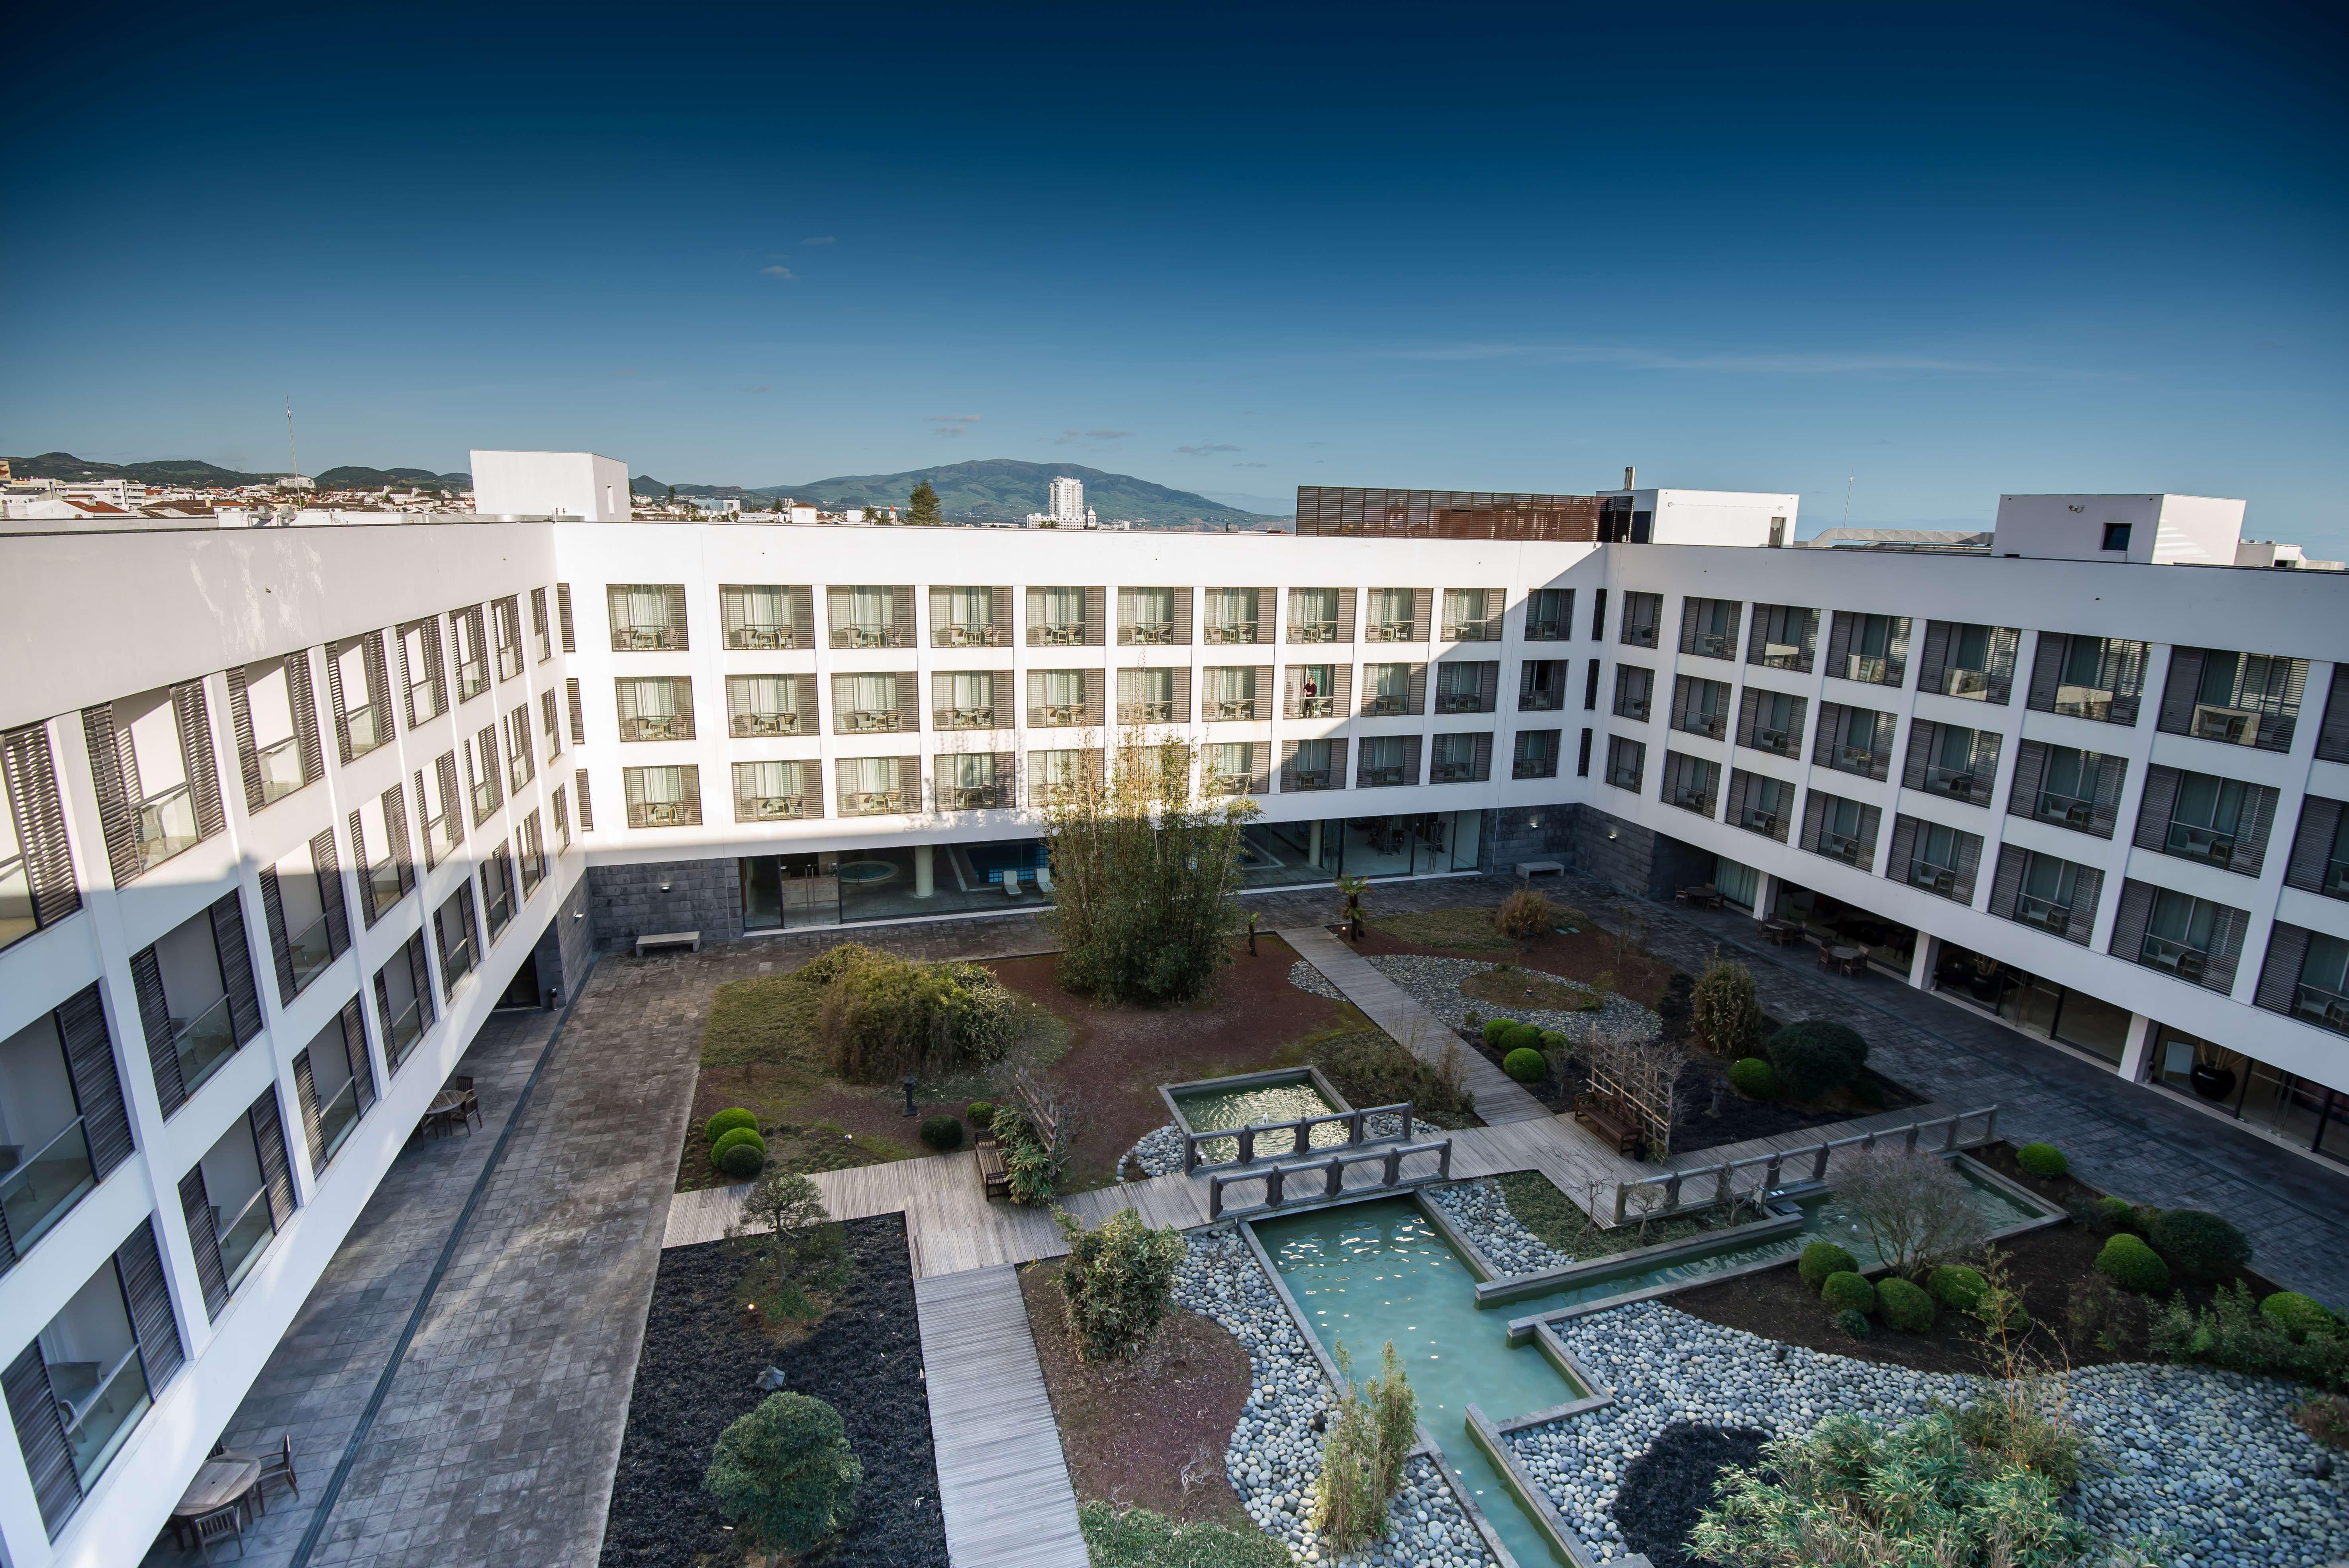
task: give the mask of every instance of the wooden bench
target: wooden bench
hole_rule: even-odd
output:
[[[989,1140],[977,1145],[978,1168],[985,1198],[1009,1198],[1009,1174],[1001,1144]]]
[[[663,950],[681,946],[687,951],[698,953],[699,938],[698,931],[641,934],[636,938],[635,949],[637,956],[645,956],[649,951]]]
[[[1575,1112],[1577,1121],[1609,1144],[1618,1155],[1629,1155],[1640,1139],[1635,1131],[1615,1119],[1607,1108],[1598,1103],[1586,1101]]]

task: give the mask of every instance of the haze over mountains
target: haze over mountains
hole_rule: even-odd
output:
[[[36,456],[7,459],[15,477],[74,480],[88,479],[125,479],[151,485],[198,488],[225,488],[266,483],[286,471],[250,472],[231,469],[196,459],[163,459],[119,464],[80,459],[67,452],[55,451]],[[419,468],[379,469],[344,465],[313,476],[322,490],[380,489],[387,486],[448,490],[471,489],[471,475],[461,471],[439,474]]]
[[[1085,484],[1085,499],[1103,521],[1123,519],[1148,526],[1260,526],[1271,518],[1290,515],[1289,508],[1268,513],[1228,505],[1203,495],[1084,466],[995,458],[886,474],[843,476],[801,483],[747,488],[676,481],[678,496],[788,497],[829,510],[865,506],[904,506],[915,487],[926,480],[938,493],[943,512],[950,519],[991,521],[1017,521],[1046,509],[1050,480],[1058,476],[1074,477]],[[631,483],[636,494],[665,496],[672,482],[640,474]]]

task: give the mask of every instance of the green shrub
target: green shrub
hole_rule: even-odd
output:
[[[802,1553],[839,1532],[852,1521],[864,1469],[849,1445],[839,1412],[825,1401],[794,1393],[778,1391],[728,1427],[719,1439],[703,1482],[729,1520],[748,1529],[764,1546]]]
[[[1857,1261],[1850,1252],[1834,1242],[1816,1241],[1805,1246],[1798,1263],[1798,1274],[1806,1285],[1816,1292],[1820,1290],[1829,1275],[1839,1273],[1857,1273]]]
[[[2134,1210],[2127,1201],[2112,1196],[2105,1196],[2096,1199],[2088,1208],[2085,1217],[2091,1228],[2102,1233],[2110,1233],[2128,1229],[2134,1222]]]
[[[1337,1357],[1343,1383],[1325,1437],[1322,1474],[1314,1491],[1312,1522],[1327,1544],[1347,1552],[1387,1532],[1389,1503],[1400,1489],[1408,1455],[1417,1439],[1417,1403],[1392,1340],[1383,1346],[1381,1373],[1359,1388],[1352,1386],[1351,1364],[1341,1346]]]
[[[1732,1063],[1727,1073],[1728,1081],[1738,1093],[1755,1100],[1770,1100],[1776,1097],[1776,1074],[1771,1064],[1765,1059],[1749,1057]]]
[[[1541,1031],[1540,1048],[1546,1055],[1563,1056],[1569,1054],[1572,1048],[1572,1042],[1563,1030],[1549,1029]]]
[[[963,1124],[959,1119],[950,1114],[942,1113],[924,1119],[917,1134],[926,1145],[941,1151],[950,1151],[960,1147],[964,1139]]]
[[[1526,941],[1550,932],[1557,921],[1557,915],[1547,898],[1541,892],[1529,889],[1520,889],[1509,894],[1494,916],[1495,930],[1512,940]]]
[[[1541,1047],[1541,1030],[1534,1025],[1518,1023],[1511,1025],[1502,1042],[1505,1051],[1530,1050],[1538,1054]]]
[[[1694,979],[1691,995],[1692,1020],[1714,1055],[1733,1059],[1750,1057],[1761,1042],[1764,1017],[1752,973],[1743,965],[1715,956]]]
[[[1513,1029],[1517,1026],[1514,1020],[1503,1017],[1495,1017],[1485,1021],[1482,1029],[1482,1038],[1486,1047],[1496,1050],[1502,1048],[1503,1042]]]
[[[1797,1101],[1816,1100],[1849,1083],[1857,1077],[1868,1056],[1867,1043],[1854,1029],[1834,1020],[1812,1019],[1785,1026],[1769,1037],[1764,1049],[1785,1094]]]
[[[1474,1109],[1474,1094],[1465,1087],[1465,1050],[1454,1043],[1434,1062],[1424,1061],[1380,1029],[1314,1036],[1304,1044],[1300,1058],[1321,1070],[1348,1102],[1360,1107],[1411,1102],[1419,1114],[1448,1119],[1465,1118]]]
[[[999,1105],[990,1126],[1004,1154],[1011,1202],[1027,1207],[1050,1201],[1061,1177],[1064,1155],[1047,1147],[1043,1138],[1030,1124],[1025,1113],[1011,1106]]]
[[[996,1109],[992,1103],[981,1100],[971,1102],[967,1108],[965,1114],[971,1126],[977,1129],[986,1130],[990,1127]]]
[[[2168,1267],[2144,1242],[2133,1234],[2120,1233],[2108,1239],[2095,1260],[2095,1267],[2123,1288],[2141,1294],[2152,1294],[2167,1290],[2170,1283]]]
[[[1145,1227],[1133,1209],[1123,1209],[1111,1216],[1090,1233],[1063,1210],[1053,1216],[1071,1246],[1057,1280],[1067,1320],[1080,1360],[1093,1362],[1113,1359],[1137,1351],[1155,1332],[1164,1315],[1186,1246],[1179,1229]]]
[[[1862,1274],[1849,1271],[1840,1271],[1827,1276],[1821,1286],[1821,1296],[1830,1306],[1838,1309],[1848,1308],[1865,1313],[1875,1313],[1878,1304],[1877,1286]]]
[[[709,1119],[704,1127],[705,1140],[713,1146],[723,1134],[736,1129],[757,1130],[758,1119],[754,1113],[743,1108],[730,1108],[717,1112]]]
[[[2338,1393],[2349,1389],[2349,1336],[2319,1333],[2298,1341],[2273,1318],[2261,1311],[2249,1286],[2240,1279],[2216,1292],[2210,1306],[2197,1314],[2179,1292],[2154,1318],[2148,1338],[2152,1350],[2178,1361],[2198,1361],[2254,1376],[2273,1376],[2302,1380]]]
[[[1839,1330],[1852,1339],[1865,1339],[1870,1332],[1871,1326],[1867,1314],[1855,1307],[1842,1307],[1834,1312],[1832,1320]]]
[[[2312,1297],[2294,1292],[2278,1292],[2269,1295],[2260,1303],[2261,1315],[2282,1329],[2295,1341],[2302,1341],[2313,1336],[2330,1336],[2339,1333],[2340,1322],[2323,1306]]]
[[[1890,1276],[1877,1285],[1878,1309],[1887,1326],[1903,1332],[1920,1334],[1928,1332],[1933,1327],[1937,1314],[1933,1297],[1922,1287],[1897,1276]]]
[[[1503,1069],[1512,1079],[1521,1083],[1539,1082],[1547,1074],[1547,1059],[1540,1049],[1519,1047],[1509,1051],[1502,1062]]]
[[[999,1058],[1024,1026],[1020,1001],[990,973],[972,964],[918,962],[864,949],[861,957],[844,961],[825,985],[819,1023],[830,1066],[836,1074],[851,1082],[894,1084],[905,1075],[930,1078]],[[840,947],[824,958],[849,951]]]
[[[2252,1249],[2248,1240],[2238,1228],[2219,1214],[2181,1209],[2162,1211],[2146,1229],[2146,1241],[2172,1266],[2189,1278],[2213,1283],[2229,1279],[2251,1260]]]
[[[713,1156],[713,1165],[723,1174],[736,1181],[746,1181],[758,1176],[765,1164],[765,1153],[762,1146],[750,1143],[733,1144]]]
[[[1971,1315],[1974,1313],[1987,1288],[1987,1282],[1980,1271],[1962,1265],[1944,1264],[1934,1267],[1927,1276],[1927,1289],[1937,1302],[1954,1310]]]
[[[2058,1178],[2068,1173],[2068,1160],[2055,1146],[2043,1142],[2033,1142],[2022,1146],[2014,1151],[2017,1162],[2028,1174],[2044,1179]]]
[[[711,1145],[710,1152],[713,1162],[732,1147],[746,1145],[752,1147],[763,1157],[765,1150],[763,1138],[754,1128],[736,1127],[722,1132]]]
[[[2141,1234],[2147,1233],[2154,1222],[2158,1220],[2163,1212],[2158,1207],[2148,1204],[2137,1204],[2130,1207],[2130,1227]]]

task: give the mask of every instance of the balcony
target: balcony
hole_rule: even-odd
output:
[[[1128,724],[1173,723],[1174,718],[1174,705],[1172,700],[1122,702],[1118,709],[1120,722]]]
[[[318,1112],[317,1119],[323,1152],[320,1163],[330,1162],[359,1119],[356,1099],[357,1081],[353,1078],[346,1081],[343,1087]]]
[[[524,663],[523,651],[518,645],[501,645],[496,651],[497,678],[502,681],[514,679],[522,674]]]
[[[30,934],[39,927],[35,916],[29,872],[21,854],[0,861],[0,946],[5,946]]]
[[[1930,767],[1925,770],[1924,788],[1929,791],[1961,800],[1971,800],[1975,790],[1977,776],[1971,769],[1962,770],[1943,767]]]
[[[1616,715],[1633,721],[1645,722],[1650,716],[1650,701],[1646,696],[1619,698],[1616,707]]]
[[[429,862],[436,865],[450,860],[461,840],[461,823],[450,812],[445,812],[440,818],[428,820],[423,825],[425,847]]]
[[[2196,738],[2240,746],[2256,746],[2260,739],[2262,715],[2254,710],[2197,704],[2193,710],[2189,733]]]
[[[1713,811],[1713,806],[1711,791],[1695,786],[1682,785],[1674,787],[1670,801],[1674,806],[1710,817]]]
[[[326,915],[322,913],[299,933],[288,938],[288,950],[296,992],[302,990],[331,963],[333,958]]]
[[[694,825],[698,818],[687,802],[680,800],[647,800],[636,803],[629,809],[630,827],[652,828]]]
[[[1400,786],[1404,783],[1404,769],[1399,766],[1363,767],[1358,783],[1362,787],[1384,787]]]
[[[2094,809],[2090,799],[2043,789],[2038,792],[2033,815],[2037,819],[2070,828],[2085,830],[2090,829],[2093,823]]]
[[[1944,666],[1940,676],[1939,689],[1942,695],[1986,701],[1990,692],[1990,676],[1986,671]]]
[[[1519,757],[1513,760],[1512,778],[1516,779],[1554,778],[1557,774],[1557,763],[1554,757]],[[1629,772],[1629,782],[1623,787],[1636,789],[1638,785],[1638,773],[1634,770]]]
[[[140,872],[150,871],[200,841],[191,793],[185,784],[152,795],[139,805],[136,829]]]
[[[257,761],[263,805],[268,805],[302,789],[305,783],[297,739],[290,737],[257,751]],[[354,734],[354,749],[358,742]]]
[[[903,727],[902,715],[893,708],[881,710],[848,709],[839,712],[839,723],[843,733],[876,733],[899,731]]]
[[[83,1119],[78,1116],[27,1156],[21,1148],[0,1146],[0,1202],[16,1254],[20,1257],[80,1198],[95,1189],[97,1182]]]
[[[2023,893],[2018,898],[2015,915],[2017,921],[2059,937],[2066,935],[2072,915],[2071,905]]]
[[[1563,707],[1562,693],[1557,689],[1538,689],[1531,691],[1521,691],[1518,705],[1519,711],[1531,712],[1557,711]]]
[[[1290,699],[1287,706],[1286,716],[1290,718],[1330,718],[1335,717],[1335,698],[1329,696],[1317,696],[1309,697],[1299,697]]]
[[[939,806],[943,810],[999,809],[1005,804],[1003,788],[999,782],[982,785],[968,786],[940,786],[937,790]]]
[[[1409,643],[1421,641],[1415,620],[1377,622],[1370,624],[1366,629],[1366,640],[1376,643]]]
[[[1843,670],[1839,672],[1847,680],[1869,684],[1891,684],[1889,679],[1889,668],[1887,656],[1877,655],[1847,654]]]
[[[1529,641],[1566,640],[1568,634],[1564,621],[1553,620],[1528,620],[1526,626],[1525,638]]]
[[[1031,706],[1029,725],[1040,727],[1062,727],[1090,725],[1092,721],[1089,705],[1082,703],[1049,703]]]
[[[796,649],[799,645],[796,626],[782,624],[753,624],[732,627],[727,634],[728,649],[744,651],[774,651]]]
[[[1942,896],[1955,898],[1957,874],[1953,868],[1944,867],[1919,858],[1911,861],[1908,869],[1907,879],[1909,885]]]
[[[1259,641],[1259,623],[1256,621],[1226,621],[1211,624],[1206,627],[1206,641],[1210,644],[1230,645],[1255,644]]]
[[[1622,628],[1621,640],[1625,645],[1652,649],[1658,646],[1658,628],[1653,623],[1638,624],[1627,622]]]
[[[2184,981],[2199,984],[2205,972],[2208,955],[2204,950],[2148,933],[2141,942],[2140,961],[2144,965],[2173,975]]]
[[[215,1209],[214,1224],[227,1289],[233,1294],[276,1232],[265,1186],[257,1186],[233,1216]]]
[[[496,783],[493,778],[477,782],[471,787],[471,800],[473,816],[477,823],[487,818],[501,804]]]
[[[1609,769],[1607,778],[1610,786],[1636,792],[1640,787],[1640,770],[1635,767],[1619,766]],[[1527,770],[1539,765],[1526,759],[1518,759],[1513,771],[1513,778],[1545,777],[1552,776],[1551,771],[1537,772]]]
[[[1498,640],[1486,621],[1480,620],[1443,623],[1442,635],[1444,640],[1459,642]]]
[[[460,703],[468,701],[487,690],[490,683],[486,662],[478,655],[469,660],[461,660],[457,664],[455,672]]]
[[[992,729],[996,727],[996,710],[992,705],[945,707],[933,711],[936,727],[943,730]]]
[[[843,815],[863,815],[897,813],[906,811],[905,792],[901,789],[851,791],[842,797]]]
[[[1782,831],[1782,820],[1778,812],[1749,808],[1743,814],[1742,826],[1749,830],[1774,838],[1780,838]]]
[[[2292,1011],[2294,1016],[2340,1034],[2349,1035],[2349,997],[2317,985],[2302,983],[2296,986]]]
[[[1030,645],[1057,646],[1071,646],[1083,645],[1086,640],[1086,627],[1083,622],[1049,622],[1030,627]]]
[[[2061,683],[2057,687],[2053,710],[2058,714],[2103,721],[2109,720],[2115,694],[2111,689]]]
[[[1763,646],[1762,663],[1764,667],[1800,671],[1806,660],[1806,651],[1800,645],[1765,642]]]
[[[1799,748],[1800,739],[1799,735],[1784,728],[1758,726],[1753,732],[1751,745],[1754,748],[1790,758],[1795,757]]]
[[[992,647],[1003,645],[1001,630],[991,624],[957,624],[934,628],[934,645],[945,647]]]
[[[1872,748],[1839,743],[1834,747],[1832,753],[1832,765],[1838,769],[1867,775],[1874,774],[1880,754]]]
[[[2349,860],[2328,860],[2321,883],[2321,891],[2329,895],[2339,897],[2349,896]]]
[[[1206,717],[1211,721],[1249,721],[1258,717],[1258,699],[1252,697],[1237,698],[1210,698],[1206,703]]]
[[[1864,865],[1869,857],[1869,848],[1855,836],[1824,830],[1818,837],[1818,853],[1857,867]]]
[[[1474,764],[1470,762],[1439,760],[1433,764],[1433,781],[1437,783],[1474,781]]]
[[[1697,710],[1683,710],[1674,716],[1674,727],[1681,730],[1717,740],[1722,738],[1723,731],[1723,718],[1720,713]]]
[[[508,764],[508,785],[510,793],[519,796],[533,777],[529,755],[526,751],[510,758]]]
[[[1724,660],[1734,659],[1736,640],[1733,634],[1721,632],[1701,631],[1692,634],[1689,651],[1698,655]]]
[[[741,712],[733,716],[730,723],[731,734],[736,738],[769,738],[793,737],[802,733],[800,716],[795,712]]]
[[[85,1486],[101,1472],[151,1405],[151,1395],[140,1353],[135,1344],[110,1366],[96,1362],[56,1362],[47,1364],[48,1383],[57,1404],[76,1471]]]
[[[1478,693],[1472,692],[1439,692],[1436,696],[1435,711],[1438,715],[1489,712],[1482,696]]]
[[[1297,790],[1318,790],[1330,788],[1330,771],[1327,768],[1319,769],[1299,769],[1292,773],[1288,788]]]
[[[189,1020],[172,1020],[172,1044],[185,1092],[191,1098],[200,1087],[238,1047],[227,997],[223,995]]]
[[[807,815],[807,797],[798,794],[791,795],[737,797],[737,818],[745,820],[803,820]]]
[[[424,1034],[421,1003],[412,997],[407,1006],[391,1021],[387,1029],[386,1057],[389,1069],[396,1072]]]
[[[1206,792],[1211,795],[1244,795],[1251,792],[1253,786],[1252,776],[1243,773],[1208,773],[1204,776],[1203,786]]]
[[[2165,842],[2165,852],[2177,857],[2199,861],[2220,869],[2230,869],[2236,844],[2235,834],[2172,820]]]
[[[691,717],[686,715],[622,717],[619,722],[620,739],[628,742],[684,740],[693,738]]]
[[[485,914],[490,935],[493,941],[503,930],[512,917],[514,903],[512,890],[510,883],[499,887],[497,891],[485,896]],[[484,882],[488,880],[485,869]]]
[[[895,645],[895,626],[889,624],[851,624],[833,628],[833,644],[835,647],[860,648],[885,648]]]
[[[1129,624],[1127,641],[1131,645],[1171,645],[1174,640],[1174,624],[1170,621],[1138,621]]]
[[[1362,706],[1362,717],[1402,716],[1408,709],[1408,696],[1399,694],[1381,694],[1365,697]]]

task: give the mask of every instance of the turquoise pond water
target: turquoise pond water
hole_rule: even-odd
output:
[[[1179,1113],[1194,1132],[1293,1122],[1307,1118],[1331,1114],[1339,1109],[1326,1099],[1309,1078],[1302,1076],[1295,1081],[1227,1089],[1210,1088],[1185,1090],[1174,1096]],[[1342,1146],[1348,1139],[1344,1123],[1330,1122],[1310,1129],[1309,1145],[1318,1148]],[[1237,1140],[1217,1140],[1200,1145],[1200,1159],[1209,1162],[1234,1159],[1237,1154]],[[1258,1158],[1290,1152],[1287,1139],[1277,1138],[1258,1147]]]

